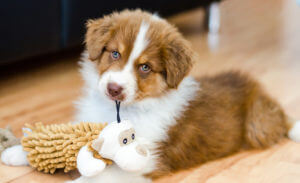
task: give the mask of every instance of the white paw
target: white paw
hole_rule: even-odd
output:
[[[300,120],[298,121],[295,122],[295,123],[288,133],[289,138],[294,141],[296,142],[300,142]]]
[[[104,170],[106,166],[106,163],[103,161],[99,159],[94,158],[92,152],[88,151],[87,147],[85,146],[81,148],[77,157],[77,168],[81,175],[87,177],[95,176]]]
[[[8,148],[2,152],[1,156],[1,160],[4,164],[14,166],[23,166],[28,165],[27,156],[27,152],[24,151],[22,146],[20,145],[16,145],[9,148]]]

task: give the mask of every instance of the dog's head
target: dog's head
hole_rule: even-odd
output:
[[[112,100],[120,100],[124,104],[130,104],[148,97],[158,97],[164,95],[168,90],[175,89],[190,70],[194,59],[194,53],[189,44],[176,29],[176,28],[157,16],[140,10],[131,11],[126,10],[119,13],[115,13],[96,20],[90,20],[87,22],[86,47],[89,55],[89,59],[97,63],[97,69],[100,74],[99,84],[98,88],[105,98]]]

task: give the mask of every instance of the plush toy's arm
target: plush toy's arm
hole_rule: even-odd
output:
[[[97,159],[93,157],[93,153],[89,151],[87,146],[83,146],[80,150],[77,157],[77,168],[81,175],[84,176],[89,177],[94,176],[103,171],[106,166],[106,163],[103,161],[99,159]]]

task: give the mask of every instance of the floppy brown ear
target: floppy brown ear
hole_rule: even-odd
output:
[[[103,145],[104,141],[104,139],[102,138],[98,138],[92,141],[92,145],[91,145],[93,149],[99,152],[101,149]]]
[[[98,59],[101,55],[105,46],[111,37],[111,34],[110,29],[112,25],[112,22],[111,17],[107,16],[106,17],[94,20],[90,20],[86,23],[87,31],[85,38],[86,47],[88,51],[90,60],[94,60]]]
[[[186,75],[188,74],[192,67],[194,61],[196,57],[195,52],[191,49],[190,45],[184,38],[177,36],[179,38],[176,38],[166,45],[164,51],[165,69],[166,73],[165,73],[168,86],[172,88],[177,88],[177,87]]]

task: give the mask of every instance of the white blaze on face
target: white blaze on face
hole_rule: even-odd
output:
[[[103,74],[100,79],[99,85],[99,89],[101,93],[105,95],[106,92],[107,94],[107,84],[110,83],[115,83],[123,87],[123,94],[125,95],[125,99],[122,103],[124,104],[132,102],[134,100],[137,87],[136,78],[134,72],[134,62],[146,48],[148,44],[148,41],[146,37],[147,32],[149,28],[149,24],[142,22],[138,33],[134,43],[133,48],[131,52],[127,62],[122,71],[108,71]]]

